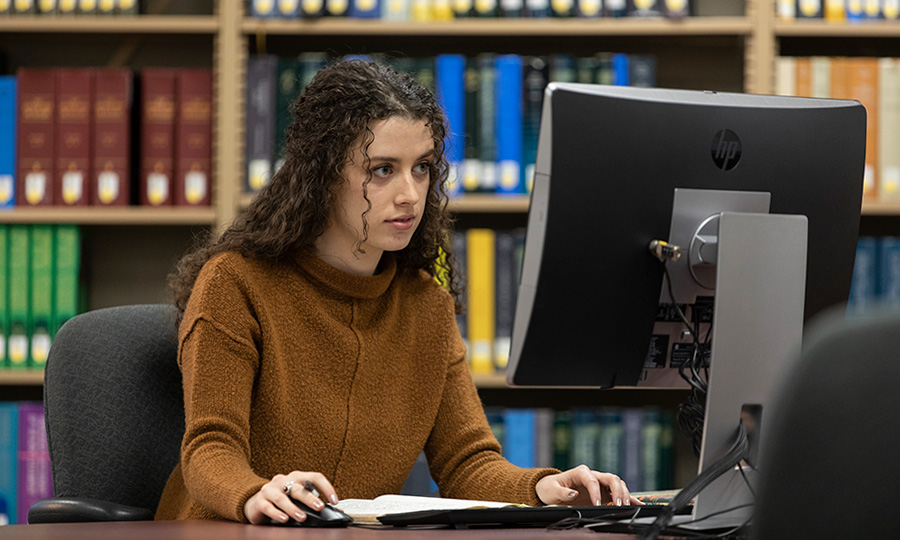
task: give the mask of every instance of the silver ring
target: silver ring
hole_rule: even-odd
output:
[[[296,484],[296,481],[292,480],[283,485],[282,489],[284,493],[290,495],[292,487]]]

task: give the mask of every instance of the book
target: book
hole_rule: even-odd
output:
[[[274,124],[275,128],[273,150],[274,160],[271,173],[273,175],[280,169],[285,160],[284,147],[286,132],[293,120],[291,108],[301,92],[302,84],[303,66],[299,58],[290,57],[284,58],[279,57],[277,63],[277,72],[275,80],[275,101],[274,112],[275,120]],[[251,124],[248,119],[248,129]],[[252,82],[248,80],[248,85]]]
[[[797,0],[797,5],[796,16],[800,19],[824,18],[824,11],[822,3],[822,0]]]
[[[493,357],[494,366],[499,371],[505,370],[509,359],[518,282],[516,278],[515,261],[516,239],[513,232],[508,230],[496,230],[495,235],[495,331]]]
[[[663,16],[670,19],[681,19],[690,16],[692,12],[691,5],[689,0],[662,0],[662,8]]]
[[[44,415],[43,404],[39,402],[20,402],[18,408],[18,441],[17,496],[18,500],[17,519],[19,523],[27,523],[28,511],[33,504],[39,500],[52,497],[53,489]]]
[[[17,82],[15,76],[7,75],[0,75],[0,210],[13,207],[15,203],[16,147],[16,126]]]
[[[496,55],[489,53],[482,53],[477,58],[479,72],[478,107],[478,124],[470,129],[479,131],[477,139],[479,143],[478,158],[480,169],[480,174],[477,191],[490,193],[496,191],[497,183],[497,111],[496,94],[497,90],[496,63]]]
[[[211,179],[212,141],[212,71],[208,69],[184,69],[176,71],[176,135],[175,158],[174,202],[175,206],[210,206],[212,185]]]
[[[630,85],[636,87],[645,87],[647,88],[656,86],[656,57],[652,55],[629,55],[629,77]]]
[[[410,14],[410,0],[380,0],[381,12],[381,19],[385,21],[396,21],[401,22],[409,20]]]
[[[131,127],[133,74],[129,69],[121,68],[96,69],[93,111],[94,117],[93,128],[92,182],[90,189],[91,204],[103,206],[125,206],[129,204],[131,193]]]
[[[499,16],[506,18],[518,18],[524,15],[525,6],[524,0],[499,0],[498,4],[499,6]]]
[[[602,0],[575,0],[575,16],[583,18],[597,18],[603,16],[603,5]]]
[[[30,258],[29,254],[30,236],[30,230],[28,226],[22,225],[9,226],[8,278],[9,296],[9,326],[7,344],[7,366],[13,369],[27,369],[29,354],[29,345],[28,330],[30,326],[29,292],[30,288]]]
[[[275,142],[277,118],[276,105],[276,81],[278,65],[278,58],[273,55],[255,55],[250,57],[247,68],[246,139],[246,160],[247,166],[244,189],[248,193],[255,193],[268,184],[274,171],[273,164],[276,153]]]
[[[831,95],[831,62],[830,58],[821,56],[815,56],[810,58],[810,88],[812,97],[823,98],[829,98]]]
[[[662,16],[661,5],[662,0],[628,0],[627,15],[631,17],[658,17]]]
[[[266,18],[273,17],[277,14],[276,9],[276,0],[250,0],[250,16],[256,18]]]
[[[53,317],[51,327],[51,335],[55,335],[61,326],[69,319],[75,316],[79,311],[79,283],[81,260],[81,234],[78,226],[64,224],[55,227],[54,260],[54,284]]]
[[[569,18],[575,16],[575,0],[550,0],[551,16],[561,18]]]
[[[624,420],[626,411],[611,408],[599,411],[597,420],[598,426],[597,460],[594,467],[605,471],[618,471],[623,475],[626,468],[625,451],[625,427]]]
[[[455,256],[457,265],[455,270],[464,274],[467,272],[467,236],[465,232],[461,231],[454,231],[451,242],[454,256]],[[461,313],[456,314],[456,320],[459,332],[466,346],[467,351],[469,351],[468,343],[467,312],[467,301],[466,294],[462,294],[460,300],[462,307]]]
[[[877,298],[878,276],[878,242],[876,238],[862,235],[858,240],[847,310],[848,316],[858,316],[863,315],[872,310]]]
[[[900,237],[882,237],[879,242],[878,265],[878,296],[881,307],[894,313],[900,313]]]
[[[21,68],[17,71],[18,93],[18,120],[16,194],[16,206],[48,206],[52,204],[55,139],[56,78],[53,69]]]
[[[349,14],[349,16],[354,18],[371,19],[379,18],[381,11],[380,0],[354,0],[351,4]]]
[[[165,68],[146,68],[140,72],[140,177],[138,203],[143,206],[171,206],[173,201],[175,128],[175,70]]]
[[[524,169],[525,192],[530,192],[533,185],[538,139],[542,114],[544,90],[549,82],[550,72],[548,62],[538,55],[524,58],[523,67],[523,118],[522,122],[523,152],[522,162]]]
[[[508,408],[503,411],[504,434],[505,438],[503,446],[503,454],[506,459],[513,464],[525,468],[532,468],[536,466],[537,428],[536,421],[537,417],[535,409],[517,408]]]
[[[809,57],[795,57],[795,95],[803,97],[810,97],[812,93],[811,66],[811,62]]]
[[[621,455],[620,464],[622,468],[616,469],[620,477],[624,480],[631,490],[645,490],[643,478],[644,472],[643,468],[644,422],[644,411],[636,408],[626,408],[621,411],[622,441],[620,449]]]
[[[532,18],[545,18],[551,16],[550,7],[550,0],[525,0],[525,9],[524,16]]]
[[[572,411],[557,411],[554,415],[552,436],[553,462],[552,466],[560,470],[566,470],[572,467],[572,445],[573,441],[572,416]]]
[[[507,54],[498,56],[496,60],[496,126],[497,192],[503,194],[520,194],[525,192],[522,165],[522,99],[523,67],[522,56]]]
[[[845,0],[824,0],[824,19],[830,22],[841,22],[846,19],[845,6]]]
[[[600,421],[597,410],[580,408],[572,411],[571,430],[571,441],[572,447],[570,460],[572,466],[584,464],[592,468],[598,468],[598,463],[600,435]]]
[[[467,245],[466,252],[468,285],[467,289],[468,331],[470,349],[470,364],[473,374],[487,374],[495,372],[492,355],[495,329],[495,276],[495,231],[491,229],[474,228],[467,231]]]
[[[775,94],[783,96],[796,96],[796,57],[780,56],[775,58]]]
[[[860,57],[847,59],[847,72],[849,97],[859,100],[865,108],[867,112],[865,166],[863,192],[863,199],[871,201],[877,199],[878,189],[878,138],[878,62],[876,58]]]
[[[9,402],[0,402],[0,501],[6,508],[7,524],[16,524],[17,492],[18,492],[17,475],[18,465],[17,461],[18,419],[18,404]]]
[[[94,77],[92,70],[84,69],[59,69],[56,74],[58,91],[57,89],[55,167],[52,198],[58,206],[87,206],[89,202],[89,185],[91,150],[91,111]]]
[[[9,333],[9,291],[8,287],[9,259],[9,226],[0,223],[0,369],[8,367],[7,350],[7,341]]]
[[[796,17],[796,0],[776,0],[776,11],[778,19],[784,22],[792,22]]]
[[[877,109],[879,113],[877,139],[879,143],[877,160],[879,167],[877,175],[879,179],[876,198],[881,202],[894,201],[900,201],[900,155],[897,151],[900,146],[900,61],[895,58],[879,58],[878,63],[878,105]]]
[[[37,224],[31,226],[30,257],[30,305],[31,323],[27,329],[30,336],[29,357],[29,367],[37,369],[44,369],[50,349],[53,312],[54,284],[53,274],[54,266],[53,256],[54,252],[54,226]]]
[[[354,0],[325,0],[325,14],[330,17],[346,17],[350,10],[350,5]]]
[[[464,98],[465,108],[465,121],[466,129],[464,158],[461,173],[462,183],[461,188],[462,192],[471,193],[479,191],[482,174],[482,168],[479,156],[481,142],[480,137],[481,133],[480,128],[481,119],[480,94],[481,89],[480,80],[481,75],[477,56],[466,59],[465,78],[465,94]]]
[[[278,17],[286,19],[293,19],[299,17],[300,11],[300,0],[277,0],[275,15]]]
[[[446,510],[484,508],[500,508],[517,505],[506,502],[487,501],[460,499],[388,494],[371,499],[345,499],[334,505],[339,509],[353,518],[355,524],[380,524],[376,517],[384,515],[432,510]]]
[[[435,60],[435,72],[438,101],[444,111],[448,125],[448,131],[445,141],[445,154],[449,167],[449,173],[447,185],[447,192],[451,197],[459,195],[462,190],[460,173],[465,155],[465,135],[466,131],[465,114],[465,78],[466,60],[464,56],[455,54],[443,54],[437,56]]]

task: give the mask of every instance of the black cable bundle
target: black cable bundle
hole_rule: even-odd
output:
[[[747,455],[749,451],[749,444],[744,424],[740,422],[735,442],[725,455],[705,470],[678,493],[663,513],[659,515],[653,523],[641,536],[641,540],[655,540],[667,527],[676,513],[687,506],[695,497],[713,481],[740,463]]]

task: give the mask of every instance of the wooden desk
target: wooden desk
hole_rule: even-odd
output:
[[[625,539],[634,538],[628,535],[599,534],[583,529],[564,531],[549,531],[539,528],[451,530],[447,529],[427,530],[407,530],[400,528],[376,530],[349,527],[345,529],[317,529],[290,527],[257,526],[221,521],[161,521],[157,522],[127,522],[18,525],[0,527],[0,540],[275,540],[302,539],[325,540],[417,540],[422,538],[429,540],[579,540]]]

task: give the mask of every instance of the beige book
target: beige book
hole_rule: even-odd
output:
[[[810,58],[811,70],[811,96],[818,98],[827,98],[831,97],[831,61],[829,57],[819,56],[815,56]]]
[[[775,85],[775,94],[785,96],[796,96],[796,61],[795,57],[781,56],[776,58]]]
[[[878,62],[878,80],[879,84],[878,99],[879,103],[878,108],[880,115],[878,126],[878,140],[880,144],[878,150],[879,176],[878,192],[877,197],[879,201],[900,201],[900,60],[893,58],[880,58]]]

